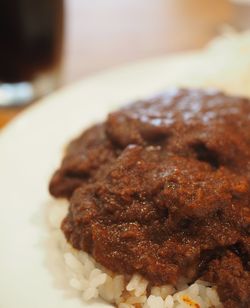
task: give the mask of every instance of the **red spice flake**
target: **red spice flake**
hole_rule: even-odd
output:
[[[192,300],[191,298],[186,295],[184,295],[183,297],[182,295],[182,300],[188,305],[191,307],[198,308],[200,308],[200,305]]]

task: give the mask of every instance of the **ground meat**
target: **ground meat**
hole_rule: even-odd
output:
[[[217,285],[219,295],[225,307],[250,307],[250,129],[250,102],[246,99],[226,96],[222,93],[212,90],[173,90],[151,99],[137,102],[109,115],[106,122],[91,128],[70,144],[60,169],[55,174],[50,184],[50,192],[57,197],[66,197],[70,199],[69,213],[63,222],[62,228],[69,242],[77,249],[87,251],[100,263],[114,272],[128,274],[139,273],[149,280],[152,285],[176,284],[183,275],[192,282],[198,278],[203,278]]]
[[[216,259],[212,261],[209,265],[208,271],[204,274],[204,279],[208,280],[218,285],[218,291],[220,295],[222,301],[226,307],[249,307],[250,283],[250,275],[249,271],[245,270],[240,257],[235,254],[231,252],[227,252],[221,259]],[[246,287],[242,288],[242,285]]]
[[[120,154],[121,150],[114,147],[111,141],[107,138],[105,133],[104,124],[96,125],[85,131],[80,137],[69,144],[66,150],[66,155],[63,160],[61,168],[55,172],[50,184],[50,191],[53,196],[70,198],[70,197],[76,188],[89,181],[94,181],[106,174],[107,166]]]

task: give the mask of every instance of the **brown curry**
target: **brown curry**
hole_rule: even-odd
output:
[[[87,251],[102,265],[115,272],[127,274],[140,273],[153,285],[174,284],[183,276],[191,282],[201,278],[215,284],[224,307],[250,307],[250,101],[244,98],[230,97],[213,90],[173,90],[150,99],[139,101],[109,115],[104,123],[91,127],[69,145],[60,169],[55,173],[50,184],[50,192],[56,197],[67,197],[70,201],[69,213],[61,225],[68,241],[77,249]]]

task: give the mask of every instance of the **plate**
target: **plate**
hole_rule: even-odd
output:
[[[195,52],[143,61],[97,75],[64,89],[40,101],[18,117],[0,133],[0,184],[1,194],[0,239],[1,248],[0,261],[0,308],[50,308],[111,307],[104,303],[85,304],[76,297],[70,295],[65,288],[57,284],[53,275],[46,261],[46,256],[43,243],[48,236],[45,226],[45,214],[46,205],[51,199],[47,190],[49,180],[53,171],[59,164],[65,144],[90,124],[103,119],[109,111],[114,109],[128,101],[149,95],[172,86],[201,86],[210,85],[206,78],[193,78],[202,62],[201,54]]]

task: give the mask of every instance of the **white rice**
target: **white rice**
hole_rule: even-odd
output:
[[[184,280],[176,287],[170,285],[166,285],[159,287],[152,287],[150,291],[148,288],[148,281],[136,273],[131,277],[126,277],[112,273],[104,268],[93,260],[91,256],[84,252],[75,250],[66,241],[63,233],[60,228],[61,221],[67,212],[67,205],[55,202],[49,205],[48,219],[50,231],[49,235],[53,242],[54,246],[62,257],[64,261],[65,276],[67,276],[69,286],[76,291],[79,296],[86,302],[99,297],[119,308],[140,308],[188,308],[193,307],[195,308],[222,307],[215,287],[206,282],[198,280],[190,286]]]

